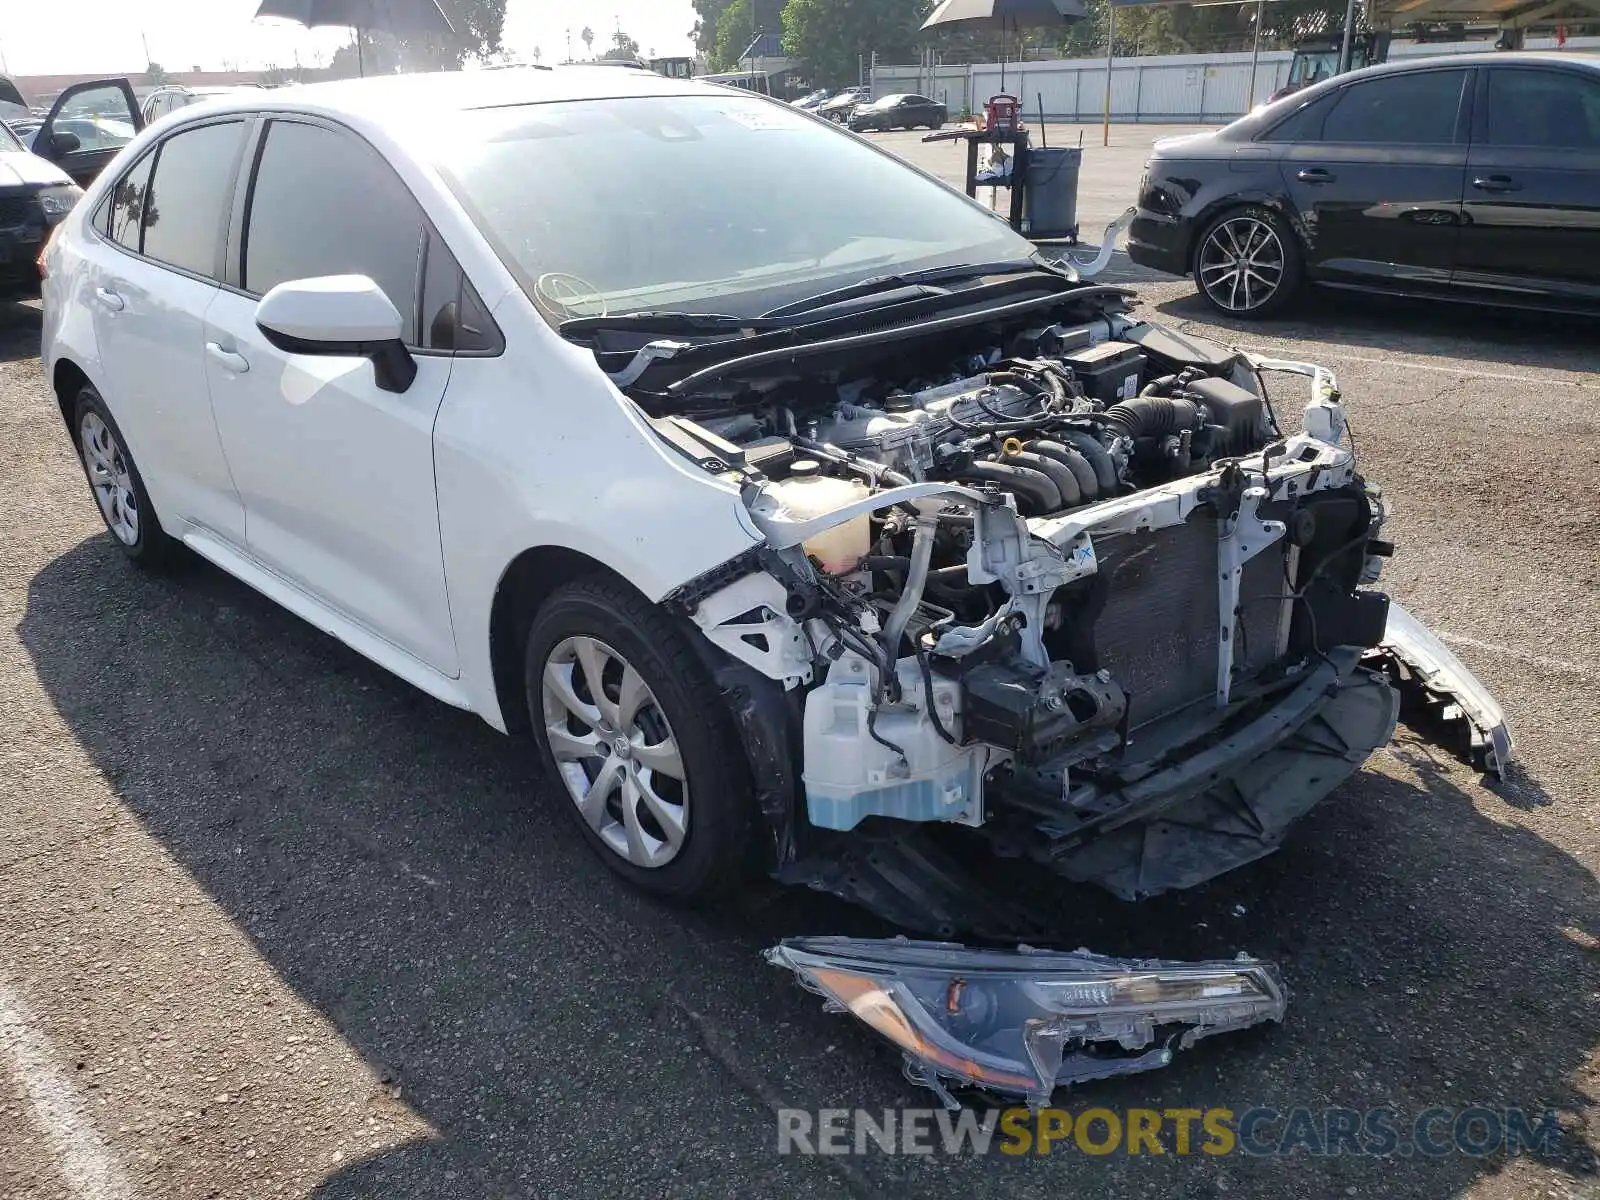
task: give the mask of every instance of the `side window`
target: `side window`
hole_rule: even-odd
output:
[[[154,152],[145,155],[113,188],[109,203],[109,222],[105,231],[110,238],[127,249],[136,253],[142,252],[143,218],[151,171],[155,158]]]
[[[1467,73],[1464,69],[1389,75],[1353,84],[1343,90],[1326,117],[1321,140],[1330,143],[1399,144],[1447,144],[1454,141],[1462,90]]]
[[[212,278],[218,269],[218,249],[233,196],[236,161],[243,147],[245,123],[235,121],[184,130],[166,139],[158,148],[153,179],[149,182],[143,217],[143,253],[149,258]]]
[[[439,351],[486,352],[499,348],[499,336],[484,306],[449,250],[437,236],[430,233],[427,238],[418,341],[419,348]]]
[[[1489,70],[1487,126],[1487,143],[1496,146],[1600,150],[1600,85],[1573,73],[1507,68]]]
[[[243,287],[258,295],[285,281],[343,274],[368,275],[383,289],[403,317],[403,341],[416,346],[416,300],[423,219],[419,206],[401,180],[370,146],[353,135],[317,125],[276,120],[270,125],[257,167],[246,233]]]
[[[71,132],[79,138],[79,151],[118,149],[132,141],[136,134],[128,100],[119,86],[90,87],[70,97],[57,115],[53,127],[55,132]]]

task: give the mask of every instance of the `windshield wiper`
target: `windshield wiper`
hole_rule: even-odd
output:
[[[736,332],[749,329],[757,330],[777,327],[783,323],[766,321],[759,317],[741,317],[725,314],[702,314],[672,311],[644,311],[600,316],[573,318],[559,324],[559,332],[564,336],[605,329],[610,329],[669,334]]]
[[[562,322],[558,330],[564,337],[599,330],[622,330],[671,335],[758,332],[790,328],[802,323],[795,318],[817,316],[820,311],[881,293],[907,291],[936,282],[1035,272],[1065,281],[1072,279],[1048,262],[1037,257],[976,264],[956,264],[910,272],[876,276],[794,301],[752,317],[670,311],[647,311],[574,318]],[[938,294],[924,289],[922,296]]]
[[[843,287],[827,291],[780,306],[761,314],[762,318],[780,318],[806,312],[851,299],[928,283],[1037,271],[1063,280],[1068,278],[1035,256],[1026,259],[1008,260],[979,264],[958,264],[915,271],[871,277]]]

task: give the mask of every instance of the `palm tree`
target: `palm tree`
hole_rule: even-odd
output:
[[[586,46],[586,50],[592,58],[592,45],[595,35],[592,29],[586,26],[581,32],[580,37]]]

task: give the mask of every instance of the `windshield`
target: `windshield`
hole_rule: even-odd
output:
[[[1033,245],[959,195],[867,145],[785,105],[732,94],[600,100],[487,109],[452,115],[452,138],[433,147],[447,181],[548,321],[652,310],[755,316],[789,301],[875,276],[939,266],[1028,258]]]
[[[25,149],[21,142],[16,136],[4,123],[0,123],[0,152],[17,152]]]

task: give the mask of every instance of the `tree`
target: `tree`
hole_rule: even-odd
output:
[[[143,76],[143,83],[152,86],[159,86],[170,81],[170,76],[160,64],[152,61],[147,64]]]
[[[745,52],[755,39],[758,30],[769,33],[782,32],[784,0],[732,0],[723,9],[717,21],[716,34],[708,55],[713,71],[727,71],[739,69]]]
[[[698,52],[714,62],[714,52],[717,44],[720,17],[731,5],[734,0],[691,0],[697,17],[695,27],[690,31]]]
[[[877,50],[881,61],[906,62],[915,60],[920,27],[932,7],[932,0],[790,0],[783,11],[784,48],[791,56],[805,60],[813,80],[827,87],[856,80],[860,56]]]
[[[591,27],[585,26],[580,35],[580,39],[584,42],[587,52],[592,56],[592,47],[595,35]]]
[[[604,57],[611,59],[633,59],[639,56],[640,48],[639,43],[633,38],[619,28],[613,36],[612,45]]]
[[[415,71],[459,69],[468,57],[487,60],[501,50],[506,0],[440,0],[440,6],[450,20],[454,30],[452,34],[400,38],[379,26],[361,32],[363,41],[359,62],[355,45],[343,46],[334,56],[329,69],[336,77],[354,77],[363,64],[368,75],[387,74],[400,70]]]

